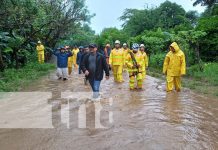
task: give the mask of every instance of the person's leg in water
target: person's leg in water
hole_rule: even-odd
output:
[[[68,68],[62,68],[63,79],[64,81],[68,80]]]
[[[84,85],[87,85],[88,83],[88,77],[86,75],[84,78]]]
[[[58,80],[61,80],[62,78],[62,72],[61,68],[57,68],[57,73],[56,74],[58,78]]]
[[[81,66],[80,64],[78,70],[79,74],[82,74]]]
[[[97,98],[101,95],[99,93],[100,89],[100,85],[101,81],[94,80],[93,87],[93,91],[94,92],[93,95],[94,93],[93,97],[96,98]]]
[[[97,81],[93,79],[89,79],[89,82],[91,86],[93,93],[93,98],[98,98],[99,96],[99,90],[101,81]]]

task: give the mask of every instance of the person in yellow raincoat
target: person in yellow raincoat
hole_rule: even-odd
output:
[[[127,43],[124,43],[123,46],[122,50],[124,51],[124,60],[125,58],[124,62],[126,62],[126,58],[130,50],[128,47]],[[127,67],[124,63],[123,70],[123,71],[127,71]]]
[[[77,59],[77,55],[79,51],[79,50],[76,45],[75,48],[73,50],[73,55],[71,59],[72,59],[74,67],[74,69],[78,69],[78,66],[76,61]]]
[[[111,52],[109,60],[109,64],[112,69],[114,77],[114,81],[116,82],[120,82],[120,83],[124,81],[123,78],[122,74],[123,70],[123,66],[125,62],[124,63],[125,59],[124,53],[123,51],[120,47],[120,42],[121,41],[117,40],[115,42],[115,47]]]
[[[68,75],[71,75],[72,71],[73,62],[72,61],[72,57],[74,56],[72,56],[68,58]],[[69,52],[69,51],[72,52],[71,48],[69,47],[71,46],[65,46],[66,51]]]
[[[148,59],[147,55],[145,51],[145,47],[144,44],[141,44],[140,47],[140,52],[141,52],[143,57],[143,61],[142,74],[142,78],[145,79],[146,75],[146,70],[148,67]]]
[[[130,51],[127,56],[126,60],[126,64],[128,68],[129,75],[130,81],[129,79],[129,84],[130,90],[138,89],[142,89],[143,81],[142,73],[142,69],[144,64],[143,61],[143,57],[140,51],[139,50],[139,46],[136,42],[134,45],[133,43],[132,50],[134,51]],[[137,87],[135,87],[135,80],[137,80]]]
[[[45,48],[43,44],[42,45],[41,41],[38,41],[36,49],[38,54],[38,62],[40,63],[44,63],[45,57],[44,59],[44,54]]]
[[[163,70],[163,75],[164,73],[166,75],[166,79],[167,83],[166,88],[167,92],[171,92],[175,86],[176,91],[179,92],[180,92],[181,88],[181,76],[185,75],[186,73],[186,63],[185,56],[182,50],[181,50],[176,42],[173,42],[170,46],[170,50],[166,56],[164,61]]]

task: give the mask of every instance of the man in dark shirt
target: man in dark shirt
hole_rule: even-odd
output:
[[[88,78],[90,84],[94,93],[94,98],[96,98],[99,96],[99,92],[100,84],[103,78],[105,71],[106,77],[106,79],[109,79],[109,68],[107,63],[106,60],[102,54],[98,53],[97,52],[97,46],[94,44],[90,44],[89,47],[90,53],[88,53],[84,58],[81,67],[82,70]]]

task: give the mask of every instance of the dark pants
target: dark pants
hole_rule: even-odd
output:
[[[82,74],[81,66],[82,65],[78,64],[79,68],[78,69],[79,74]]]
[[[99,97],[99,93],[100,85],[101,81],[93,80],[89,79],[89,82],[92,88],[93,92],[93,96],[94,98],[98,98]]]

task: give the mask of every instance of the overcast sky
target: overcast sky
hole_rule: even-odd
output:
[[[149,7],[149,8],[158,6],[166,0],[86,0],[86,4],[91,14],[95,13],[96,15],[91,21],[91,25],[92,29],[96,31],[96,33],[100,33],[104,28],[109,27],[114,27],[121,28],[122,22],[118,19],[123,13],[126,8],[132,8],[141,9]],[[181,1],[175,0],[170,0],[171,2],[175,2],[180,5],[182,5],[185,10],[187,11],[192,10],[196,10],[200,13],[204,11],[205,8],[199,5],[195,7],[193,7],[192,2],[193,4],[193,0],[179,0]]]

